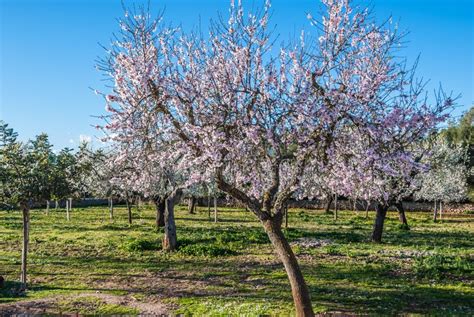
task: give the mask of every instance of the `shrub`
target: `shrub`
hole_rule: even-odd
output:
[[[326,253],[329,255],[341,255],[341,253],[339,247],[336,245],[329,245],[324,249],[326,249]]]
[[[238,242],[244,246],[250,244],[248,243],[263,244],[269,242],[268,238],[264,231],[259,229],[255,229],[249,230],[247,229],[243,231],[229,230],[224,231],[221,233],[217,234],[215,238],[216,238],[217,242],[223,244],[231,242]]]
[[[409,231],[410,229],[408,225],[406,224],[398,224],[398,229],[402,231]]]
[[[438,254],[434,255],[416,258],[413,267],[416,276],[421,278],[440,279],[444,278],[447,274],[451,274],[462,275],[466,273],[471,274],[473,270],[472,262],[467,259],[460,256],[450,256]]]
[[[210,243],[208,244],[194,244],[182,245],[178,247],[178,252],[185,255],[198,256],[203,256],[214,257],[223,256],[236,255],[237,253],[236,251],[228,247],[224,246],[217,245],[217,244]]]
[[[140,252],[148,250],[159,250],[162,248],[161,244],[162,243],[157,240],[153,240],[141,238],[131,238],[122,243],[122,248],[130,252]]]

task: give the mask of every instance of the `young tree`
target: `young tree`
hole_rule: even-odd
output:
[[[43,202],[49,198],[49,191],[44,188],[45,184],[44,180],[45,176],[43,169],[48,162],[43,161],[50,159],[45,154],[49,148],[46,135],[42,135],[30,144],[24,144],[16,140],[17,134],[5,124],[1,121],[0,126],[0,140],[2,140],[0,148],[0,198],[3,204],[20,207],[22,212],[23,232],[23,239],[21,269],[21,275],[20,279],[22,290],[26,290],[27,286],[27,263],[29,244],[30,210],[34,203]]]
[[[12,195],[12,190],[14,190],[10,188],[9,178],[10,179],[12,171],[8,169],[6,163],[2,162],[0,165],[0,203],[10,209],[12,206],[10,203],[9,199]],[[18,135],[13,129],[8,127],[8,124],[1,120],[0,121],[0,148],[2,152],[7,150],[8,148],[12,148],[16,143]]]
[[[297,315],[313,315],[309,292],[296,258],[281,228],[287,202],[301,186],[301,178],[310,167],[320,173],[337,172],[332,161],[344,163],[349,159],[359,173],[372,167],[385,168],[394,160],[407,165],[407,169],[401,169],[393,175],[403,174],[414,165],[412,157],[389,135],[423,135],[442,118],[439,114],[448,103],[441,102],[432,107],[419,99],[423,90],[421,84],[413,81],[412,73],[394,56],[401,38],[389,25],[377,26],[366,11],[355,10],[344,0],[324,0],[325,11],[322,22],[309,18],[321,34],[317,41],[307,40],[302,32],[300,42],[290,46],[273,47],[274,39],[268,27],[269,5],[268,1],[261,14],[244,15],[242,5],[231,5],[229,20],[211,24],[209,39],[204,39],[193,34],[176,36],[176,30],[162,26],[146,13],[130,16],[121,23],[122,33],[103,67],[114,83],[113,92],[106,96],[109,115],[105,128],[121,143],[145,148],[154,143],[161,157],[171,156],[177,159],[176,170],[189,172],[188,185],[215,178],[218,189],[243,203],[260,221],[288,274]],[[340,146],[346,148],[354,142],[370,146],[344,160],[338,158]],[[357,184],[345,176],[338,179],[349,180],[338,188],[337,193],[351,192]],[[392,147],[395,143],[394,157],[384,154],[383,149]],[[382,191],[377,197],[386,197]]]

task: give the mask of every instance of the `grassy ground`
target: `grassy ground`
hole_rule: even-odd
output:
[[[151,207],[134,212],[134,222],[132,226],[127,225],[125,208],[115,208],[116,219],[111,223],[106,207],[98,208],[73,209],[70,222],[66,222],[64,210],[50,212],[48,216],[41,210],[32,211],[29,275],[30,289],[25,295],[14,292],[19,275],[21,242],[21,218],[19,212],[0,211],[0,275],[6,276],[7,284],[0,292],[0,310],[21,302],[43,303],[47,312],[79,312],[115,314],[135,314],[155,304],[169,312],[200,315],[245,314],[291,314],[293,310],[290,288],[283,267],[275,256],[261,227],[253,215],[239,210],[223,209],[219,214],[220,222],[210,222],[204,209],[190,216],[182,208],[176,212],[178,232],[179,251],[170,255],[160,251],[162,233],[154,228],[154,212]],[[474,216],[445,218],[441,223],[433,223],[429,213],[408,213],[411,230],[407,231],[400,227],[395,213],[388,214],[382,245],[369,243],[373,212],[366,220],[363,212],[344,211],[339,213],[339,219],[335,222],[332,215],[317,211],[292,209],[289,216],[290,228],[285,231],[298,257],[311,292],[315,311],[369,314],[415,313],[441,315],[474,315],[474,277],[473,273],[474,253]],[[121,298],[111,303],[110,298]]]

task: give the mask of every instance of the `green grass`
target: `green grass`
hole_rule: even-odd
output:
[[[66,222],[64,210],[52,211],[48,215],[39,210],[32,211],[31,223],[29,269],[30,290],[22,296],[15,292],[20,268],[21,234],[21,213],[0,211],[0,274],[6,278],[8,284],[0,292],[0,304],[18,301],[99,291],[119,295],[131,295],[144,301],[151,299],[169,304],[176,314],[240,315],[293,314],[293,307],[290,289],[283,267],[273,253],[267,237],[253,215],[236,209],[221,209],[218,224],[208,220],[205,207],[194,215],[187,214],[183,207],[176,211],[179,247],[177,252],[170,254],[161,251],[162,232],[154,227],[154,210],[150,207],[135,212],[132,226],[127,225],[126,210],[122,207],[115,209],[116,218],[112,223],[108,218],[108,211],[103,208],[73,209],[70,222]],[[374,213],[366,220],[363,212],[340,211],[336,222],[332,215],[317,211],[290,209],[289,226],[285,233],[291,242],[304,238],[325,243],[317,247],[306,247],[302,244],[292,244],[310,289],[315,311],[389,315],[397,314],[468,315],[474,314],[473,268],[474,258],[474,216],[446,218],[441,222],[433,223],[429,213],[407,213],[410,231],[399,224],[396,213],[388,213],[382,244],[372,244],[369,239]],[[60,311],[87,309],[97,314],[138,314],[135,308],[107,304],[96,298],[72,297],[57,304]]]

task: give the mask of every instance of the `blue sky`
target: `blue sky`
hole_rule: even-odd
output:
[[[76,147],[80,139],[100,135],[92,126],[99,121],[92,116],[102,114],[105,108],[102,99],[92,93],[89,87],[102,88],[101,76],[94,68],[96,57],[105,55],[98,43],[107,45],[110,41],[112,33],[118,29],[116,19],[124,14],[119,0],[0,0],[0,119],[5,120],[20,133],[22,139],[32,138],[41,132],[46,132],[57,149],[65,146]],[[358,0],[358,4],[373,6],[376,17],[381,20],[391,15],[400,22],[400,28],[409,30],[408,47],[401,52],[412,61],[421,53],[418,75],[431,80],[428,88],[434,89],[441,83],[446,90],[462,94],[456,115],[469,108],[474,102],[474,18],[474,0],[376,0],[366,1]],[[217,17],[217,12],[227,13],[228,0],[150,0],[153,9],[166,8],[165,19],[176,25],[181,24],[186,29],[196,26],[201,19],[203,27],[210,18]],[[273,23],[277,25],[277,31],[283,41],[303,27],[309,28],[305,18],[307,11],[317,17],[319,10],[319,0],[272,0]],[[243,0],[244,5],[261,4],[259,0]],[[127,0],[126,4],[141,3]]]

